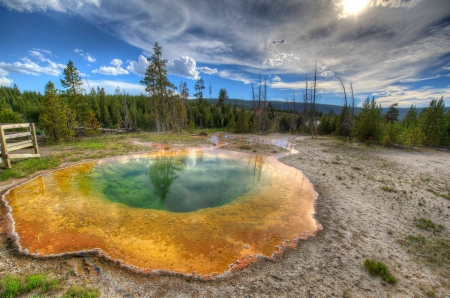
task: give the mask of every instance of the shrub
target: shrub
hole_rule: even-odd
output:
[[[419,219],[414,222],[415,226],[421,229],[431,231],[437,233],[438,233],[446,229],[445,226],[441,225],[437,225],[432,221],[428,219],[422,218]]]
[[[396,283],[396,279],[389,271],[387,267],[384,263],[377,261],[373,259],[366,259],[363,266],[371,275],[377,275],[381,277],[384,280],[389,283]]]

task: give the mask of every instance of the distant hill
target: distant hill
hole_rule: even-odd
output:
[[[325,114],[332,110],[336,113],[340,113],[342,106],[335,105],[331,105],[316,103],[316,109],[323,112]],[[284,110],[293,109],[293,102],[286,103],[288,102],[274,101],[269,101],[275,109],[280,110]],[[233,105],[236,103],[239,107],[244,106],[248,109],[252,108],[252,101],[248,100],[236,99],[228,99],[226,103]],[[296,108],[299,112],[303,112],[303,104],[299,102],[296,102]],[[213,98],[209,99],[204,99],[213,104],[218,102],[218,98]],[[192,99],[188,101],[195,101],[195,99]]]
[[[337,114],[341,113],[342,106],[336,105],[332,105],[316,103],[316,109],[324,114],[328,113],[333,110]],[[293,109],[293,102],[269,101],[275,109],[280,110],[284,110]],[[250,100],[234,99],[230,99],[226,102],[233,105],[236,103],[239,107],[244,106],[248,109],[252,108],[252,103]],[[399,121],[402,121],[406,115],[410,107],[406,108],[399,108]],[[303,103],[297,101],[296,108],[299,112],[303,112]],[[218,102],[218,98],[212,98],[210,99],[206,98],[204,99],[213,104]],[[388,110],[388,106],[381,109],[384,115]],[[355,114],[359,113],[360,109],[359,107],[355,107]],[[416,108],[419,114],[425,109],[423,108]],[[188,101],[195,101],[195,99],[191,99]]]

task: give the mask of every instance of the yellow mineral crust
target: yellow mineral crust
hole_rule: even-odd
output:
[[[184,213],[177,213],[159,210],[132,208],[120,203],[113,203],[106,198],[104,194],[94,189],[89,189],[89,185],[74,189],[69,186],[81,174],[92,171],[98,162],[85,163],[42,175],[9,191],[4,198],[12,209],[11,213],[21,249],[41,256],[89,250],[98,248],[113,260],[121,260],[126,264],[149,270],[165,270],[188,274],[194,271],[201,275],[226,272],[234,262],[251,258],[257,255],[271,256],[283,242],[308,234],[313,234],[319,226],[313,217],[315,200],[317,196],[307,178],[298,170],[283,164],[274,158],[232,153],[235,158],[246,158],[250,167],[255,167],[255,179],[258,179],[258,171],[264,170],[270,173],[246,194],[223,206]],[[226,155],[222,152],[205,152],[201,154]],[[187,154],[183,151],[169,154]]]

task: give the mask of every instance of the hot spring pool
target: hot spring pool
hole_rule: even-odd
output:
[[[187,274],[195,272],[201,275],[224,272],[259,255],[270,256],[279,250],[278,245],[295,245],[295,238],[315,233],[319,226],[314,219],[314,202],[317,196],[307,178],[298,170],[283,164],[273,157],[268,157],[216,150],[212,151],[195,150],[191,149],[177,152],[162,152],[151,154],[113,158],[73,166],[42,175],[9,191],[4,197],[10,207],[19,249],[28,253],[42,256],[100,249],[111,260],[121,260],[124,264],[135,266],[143,271],[164,270]]]

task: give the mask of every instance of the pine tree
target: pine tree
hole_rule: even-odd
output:
[[[101,116],[100,120],[102,125],[105,127],[110,127],[111,125],[111,120],[109,111],[108,107],[108,103],[105,92],[104,88],[101,88],[100,92],[99,93],[99,104],[100,108]]]
[[[445,143],[446,136],[445,133],[446,128],[445,113],[445,105],[442,96],[440,100],[434,99],[430,102],[429,107],[425,109],[422,113],[421,125],[421,129],[425,137],[424,144],[431,146],[441,145]]]
[[[229,99],[227,91],[225,88],[221,88],[219,92],[218,105],[218,106],[222,108],[224,106],[225,102],[225,101]]]
[[[371,101],[368,97],[363,104],[362,109],[358,115],[355,122],[355,129],[354,134],[357,139],[361,141],[367,142],[369,144],[372,142],[377,142],[379,139],[381,130],[380,127],[381,111],[381,107],[377,105],[374,97]]]
[[[162,49],[156,41],[153,49],[154,53],[151,57],[147,59],[149,63],[144,79],[140,83],[146,85],[146,90],[149,94],[153,110],[156,129],[158,131],[166,131],[177,126],[176,121],[179,121],[176,117],[178,105],[176,103],[176,99],[173,95],[174,91],[177,88],[167,79],[167,72],[166,68],[167,60],[162,58]]]
[[[409,147],[414,147],[423,144],[425,137],[419,126],[419,119],[417,110],[415,106],[411,105],[411,106],[401,124],[401,131],[399,136],[399,140],[402,145]]]
[[[237,121],[235,127],[235,132],[238,133],[245,133],[249,132],[249,127],[250,129],[249,122],[247,112],[244,106],[242,106],[239,112]]]
[[[398,103],[393,103],[389,108],[384,117],[386,122],[395,123],[393,122],[398,122],[399,112],[398,108]]]
[[[76,120],[83,126],[90,109],[89,104],[86,97],[82,95],[82,91],[81,87],[83,83],[77,68],[73,64],[73,63],[70,59],[66,67],[63,71],[64,79],[60,79],[62,86],[67,89],[66,94],[68,102],[69,107],[74,111],[76,116]]]
[[[203,91],[205,88],[203,79],[200,77],[196,82],[194,89],[195,89],[196,93],[193,95],[200,101],[204,100],[203,99]]]
[[[401,127],[407,128],[413,126],[417,126],[418,124],[418,113],[416,107],[413,105],[412,104],[401,124],[403,126]]]
[[[81,87],[83,83],[81,78],[79,75],[78,69],[76,68],[71,60],[70,59],[66,67],[63,71],[64,76],[64,80],[60,79],[62,86],[67,89],[67,93],[70,95],[80,94],[81,92]]]
[[[48,141],[53,142],[58,142],[64,140],[70,139],[74,133],[70,126],[70,120],[71,111],[63,101],[56,91],[53,84],[50,80],[46,85],[44,99],[42,103],[42,111],[39,118],[39,126],[45,131]]]

